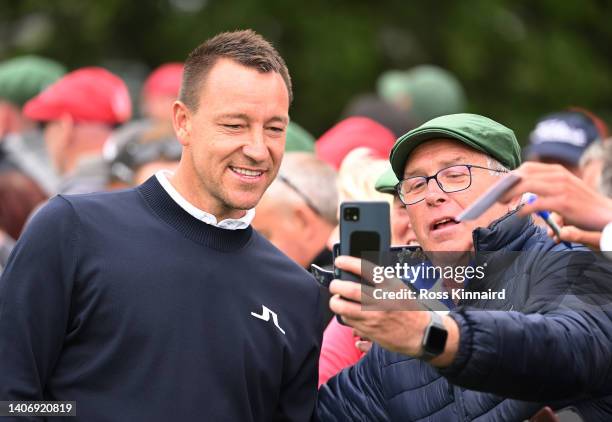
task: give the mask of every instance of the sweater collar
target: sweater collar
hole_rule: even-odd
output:
[[[211,225],[197,219],[190,214],[179,205],[172,198],[164,189],[155,176],[153,176],[136,188],[147,203],[157,216],[174,228],[182,233],[187,237],[194,241],[216,250],[230,252],[241,248],[246,245],[252,235],[253,230],[250,224],[246,229],[228,230]]]

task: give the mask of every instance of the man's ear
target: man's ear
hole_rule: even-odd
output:
[[[192,114],[190,109],[182,102],[177,100],[173,104],[172,108],[173,116],[173,127],[178,140],[184,146],[188,146],[191,140],[192,122]]]
[[[72,134],[75,126],[74,120],[70,114],[63,113],[58,120],[61,132],[61,136],[57,141],[61,144],[57,146],[62,150],[62,151],[69,146],[73,138]]]
[[[302,239],[298,240],[304,242],[312,240],[312,238],[316,236],[316,231],[318,227],[316,223],[316,217],[313,211],[305,204],[299,204],[293,209],[294,216],[293,220],[297,230],[302,234]]]

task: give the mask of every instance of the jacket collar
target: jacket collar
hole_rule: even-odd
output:
[[[508,213],[492,223],[487,228],[478,228],[473,231],[473,243],[476,252],[486,251],[490,252],[495,251],[520,251],[524,250],[525,244],[536,232],[537,228],[530,217],[519,217],[517,214],[518,209]]]

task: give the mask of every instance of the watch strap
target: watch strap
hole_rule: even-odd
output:
[[[428,362],[441,354],[442,353],[434,353],[430,350],[428,348],[429,335],[432,328],[446,331],[442,317],[438,313],[434,311],[429,311],[430,316],[431,318],[429,323],[425,330],[424,336],[422,342],[422,349],[423,353],[420,357],[420,359]]]

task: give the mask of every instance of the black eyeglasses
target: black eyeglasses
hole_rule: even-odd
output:
[[[424,200],[427,193],[429,180],[434,179],[442,191],[446,193],[452,193],[468,189],[471,186],[472,180],[471,168],[475,168],[488,170],[500,173],[506,173],[507,171],[474,165],[455,165],[441,169],[432,176],[416,176],[407,178],[399,182],[396,187],[400,200],[406,205],[412,205]]]
[[[277,178],[284,183],[298,195],[302,198],[302,199],[310,209],[318,215],[322,216],[321,212],[305,194],[284,176],[282,174],[278,174]]]

